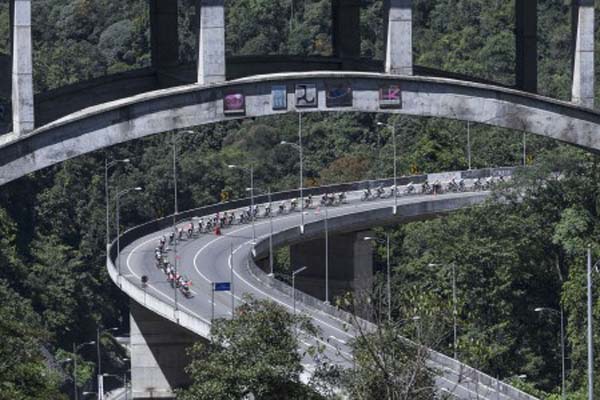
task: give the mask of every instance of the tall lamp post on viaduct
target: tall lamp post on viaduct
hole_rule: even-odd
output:
[[[117,263],[118,273],[121,277],[121,266],[120,257],[121,253],[120,248],[120,198],[125,195],[131,192],[136,191],[143,191],[142,187],[136,187],[127,189],[118,192],[116,196],[116,215],[117,237]]]
[[[299,170],[300,177],[299,184],[299,188],[301,200],[300,204],[301,218],[300,233],[303,234],[304,232],[304,201],[303,188],[304,184],[303,179],[303,158],[302,135],[302,115],[303,114],[299,113],[299,118],[298,122],[299,126],[298,133],[298,143],[283,141],[279,144],[284,145],[289,145],[297,149],[299,153]]]
[[[125,158],[127,159],[114,160],[108,163],[108,159],[106,156],[105,161],[105,171],[104,180],[105,192],[106,214],[106,245],[108,246],[110,242],[110,198],[108,177],[109,169],[116,165],[120,163],[129,163],[131,159]]]

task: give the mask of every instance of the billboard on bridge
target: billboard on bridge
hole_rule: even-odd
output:
[[[399,84],[391,84],[389,85],[385,85],[380,88],[379,97],[380,108],[384,109],[387,108],[402,108],[402,97],[401,88]]]
[[[326,85],[326,107],[351,107],[353,104],[353,93],[352,88],[348,82],[328,82]]]
[[[226,93],[223,99],[224,114],[229,115],[233,114],[237,115],[241,115],[245,114],[245,98],[244,94],[240,91],[230,92]]]
[[[316,84],[312,83],[300,83],[296,84],[295,93],[296,103],[296,107],[301,108],[314,108],[318,106],[318,94]]]
[[[272,85],[272,110],[287,110],[287,89],[286,85]]]

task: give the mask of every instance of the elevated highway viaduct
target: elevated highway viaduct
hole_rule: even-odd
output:
[[[134,398],[169,397],[173,387],[185,385],[187,377],[181,372],[186,360],[184,349],[199,337],[210,338],[209,329],[213,313],[218,318],[231,318],[233,306],[241,303],[244,295],[249,294],[256,298],[273,300],[292,312],[293,300],[291,288],[273,278],[257,266],[256,260],[268,258],[271,236],[274,247],[292,245],[292,259],[295,252],[305,253],[307,242],[312,253],[320,253],[325,223],[324,209],[315,206],[306,210],[303,234],[299,228],[300,212],[292,212],[272,218],[262,218],[254,224],[237,225],[223,230],[221,236],[206,234],[183,240],[169,251],[168,257],[174,264],[176,251],[178,270],[193,280],[194,298],[189,299],[175,296],[173,289],[165,283],[164,273],[155,267],[154,250],[160,237],[172,231],[172,218],[154,221],[128,231],[121,238],[122,253],[118,258],[114,244],[107,265],[114,282],[133,299],[131,310],[132,381]],[[329,208],[327,223],[331,249],[341,246],[354,250],[330,256],[329,279],[333,294],[341,294],[348,290],[357,292],[367,290],[372,278],[372,251],[370,242],[363,240],[371,227],[430,218],[482,203],[488,196],[487,192],[408,196],[400,198],[396,214],[393,213],[394,199],[365,202],[359,201],[359,192],[349,192],[347,204]],[[298,290],[295,295],[298,310],[310,317],[321,332],[319,339],[302,333],[301,342],[303,347],[318,344],[325,346],[325,355],[334,363],[344,366],[351,364],[350,343],[357,333],[346,313],[323,302],[324,261],[312,257],[307,271],[309,279],[298,278]],[[442,354],[431,351],[429,365],[437,372],[436,384],[462,399],[534,399],[511,387]],[[229,204],[222,204],[187,212],[178,216],[180,228],[186,226],[192,217],[211,217],[216,212],[238,210],[250,203],[245,199]],[[233,293],[217,293],[211,302],[213,282],[233,282]],[[298,196],[297,191],[275,194],[276,202]],[[314,359],[307,357],[302,361],[307,371],[313,368]],[[354,189],[378,184],[366,182],[352,185]],[[140,278],[145,275],[150,283],[145,287],[141,287]],[[337,188],[310,189],[317,194]],[[448,178],[474,173],[447,173]],[[413,182],[423,181],[427,177],[412,177]],[[495,174],[507,174],[510,170],[495,170]],[[362,321],[366,329],[374,329],[368,322]],[[256,245],[252,239],[253,228],[256,233]],[[476,171],[484,177],[490,171]],[[266,202],[265,195],[255,201]]]
[[[357,16],[360,11],[359,2],[352,0],[333,1],[334,58],[326,60],[300,60],[295,68],[290,62],[263,67],[252,70],[251,74],[268,73],[243,77],[244,72],[235,72],[235,62],[226,62],[224,0],[197,0],[197,64],[188,70],[187,79],[180,71],[176,54],[177,42],[176,1],[151,0],[152,68],[80,84],[78,88],[63,88],[34,100],[31,34],[31,0],[10,0],[12,33],[11,76],[12,131],[0,137],[0,186],[28,174],[86,153],[154,134],[235,119],[260,117],[295,112],[372,112],[448,118],[492,125],[537,134],[595,151],[600,149],[600,115],[592,109],[594,97],[594,8],[592,0],[573,0],[573,65],[572,102],[561,101],[537,95],[537,52],[535,0],[516,0],[517,12],[516,37],[517,43],[516,88],[508,88],[482,82],[418,75],[419,69],[413,65],[412,40],[412,2],[408,0],[387,0],[385,9],[386,57],[381,63],[359,60],[360,51]],[[121,277],[116,282],[137,302],[153,310],[146,315],[173,315],[172,305],[164,302],[153,309],[146,302],[148,292],[135,291],[133,283]],[[191,314],[178,310],[174,322],[197,334],[207,333],[208,325]],[[272,72],[288,68],[306,72]],[[125,86],[123,91],[110,90],[116,86]],[[309,68],[336,70],[304,71]],[[72,99],[91,99],[80,103]]]
[[[273,56],[237,56],[225,53],[225,17],[224,0],[195,0],[196,8],[192,29],[197,35],[195,64],[182,65],[178,52],[179,44],[178,3],[174,0],[149,0],[151,50],[151,65],[145,69],[107,76],[71,85],[34,96],[33,78],[31,5],[33,0],[9,0],[11,21],[11,51],[9,55],[0,55],[0,97],[12,98],[12,129],[14,136],[22,136],[57,119],[88,107],[155,90],[187,84],[204,84],[263,74],[333,70],[441,77],[492,84],[481,79],[413,65],[413,23],[412,0],[385,0],[383,18],[385,41],[385,59],[380,61],[361,58],[361,32],[360,25],[361,5],[359,0],[331,0],[332,51],[331,57],[305,57],[289,55]],[[594,95],[594,6],[592,0],[572,0],[572,99],[574,103],[592,108]],[[538,0],[515,0],[515,90],[537,93],[538,31],[537,16]],[[42,11],[41,7],[34,7],[34,11]]]

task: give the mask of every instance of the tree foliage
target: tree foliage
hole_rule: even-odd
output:
[[[210,399],[219,400],[244,398],[250,394],[259,399],[317,399],[321,398],[317,393],[301,383],[300,376],[303,371],[302,359],[311,355],[299,353],[298,330],[307,331],[316,334],[315,328],[303,318],[293,316],[280,306],[270,302],[250,299],[235,310],[235,319],[227,320],[223,319],[215,321],[211,327],[211,341],[207,343],[200,342],[193,347],[192,352],[193,360],[187,370],[193,381],[192,385],[178,394],[178,398],[185,400],[195,400]]]

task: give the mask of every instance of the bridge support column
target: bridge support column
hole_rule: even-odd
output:
[[[190,379],[184,371],[190,360],[185,351],[201,338],[144,308],[132,300],[130,306],[130,317],[131,375],[132,393],[134,399],[174,399],[173,390],[190,384]]]
[[[389,74],[413,75],[413,69],[412,32],[412,0],[387,0],[387,11],[388,19],[386,60],[385,71]]]
[[[537,10],[538,0],[516,0],[515,4],[516,26],[516,87],[521,90],[536,93],[537,91],[537,69],[538,64],[537,59]]]
[[[573,0],[573,13],[574,53],[573,72],[572,101],[586,107],[593,108],[594,104],[594,89],[595,85],[594,72],[594,21],[595,15],[594,4],[594,0]]]
[[[34,128],[34,109],[33,86],[32,46],[31,31],[31,0],[12,0],[11,7],[13,12],[12,27],[12,102],[13,124],[13,131],[16,135],[21,136],[31,132]]]
[[[153,67],[159,69],[172,66],[178,64],[179,48],[178,25],[178,0],[150,0],[150,17],[151,39],[151,55]]]
[[[335,57],[344,58],[360,58],[361,46],[360,21],[360,0],[332,0],[332,20],[333,42],[333,52]]]
[[[373,282],[373,249],[371,241],[364,241],[365,237],[372,235],[370,231],[335,235],[330,235],[329,240],[329,300],[333,301],[336,296],[341,296],[348,292],[358,292],[370,290]],[[303,266],[308,266],[307,270],[296,276],[296,284],[298,289],[321,300],[325,300],[325,238],[321,238],[290,246],[290,262],[294,269]]]
[[[226,80],[225,69],[225,25],[224,0],[195,0],[200,2],[200,11],[198,57],[198,68],[197,82],[200,84],[206,84],[216,82],[221,82]]]

